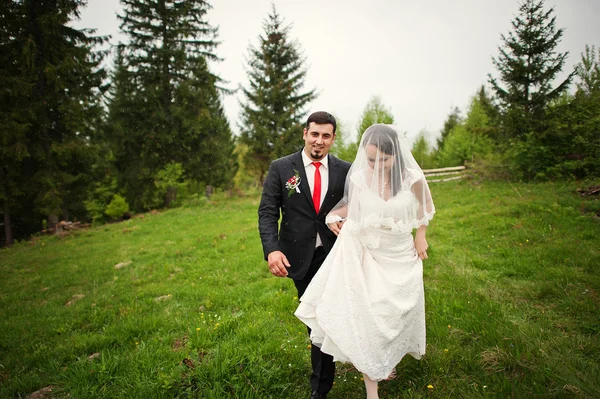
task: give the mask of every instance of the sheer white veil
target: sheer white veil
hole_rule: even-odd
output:
[[[427,224],[432,219],[435,209],[427,182],[421,169],[415,160],[403,135],[398,128],[392,125],[376,124],[369,127],[364,133],[359,145],[356,157],[349,171],[346,179],[344,196],[327,217],[328,223],[344,217],[352,226],[356,223],[361,227],[382,227],[394,230],[411,230]],[[396,200],[401,200],[404,206],[394,206]]]

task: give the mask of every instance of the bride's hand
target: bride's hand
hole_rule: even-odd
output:
[[[345,221],[346,220],[342,220],[342,221],[333,222],[329,224],[328,225],[329,229],[337,236],[338,236]]]
[[[418,230],[415,236],[415,242],[414,240],[415,247],[417,254],[421,260],[427,259],[428,257],[427,253],[428,245],[425,235],[424,231]]]

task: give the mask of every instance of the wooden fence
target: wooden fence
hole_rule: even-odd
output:
[[[439,182],[443,182],[455,180],[458,180],[464,177],[465,166],[458,166],[456,167],[452,167],[442,168],[423,170],[428,183]],[[450,176],[441,178],[431,179],[431,177],[437,177],[439,176]]]

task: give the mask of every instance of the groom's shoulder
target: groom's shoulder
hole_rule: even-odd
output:
[[[274,160],[270,163],[274,166],[280,167],[288,165],[296,162],[299,157],[301,158],[301,156],[300,152],[296,152],[280,158]]]
[[[332,162],[342,167],[342,169],[348,170],[350,168],[351,164],[351,163],[336,157],[330,154],[329,153],[330,158],[330,162]]]

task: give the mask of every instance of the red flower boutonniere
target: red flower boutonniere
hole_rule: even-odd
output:
[[[299,185],[301,180],[299,173],[296,169],[294,169],[295,175],[288,179],[288,180],[285,185],[285,186],[288,191],[288,197],[292,195],[295,192],[300,193]]]

